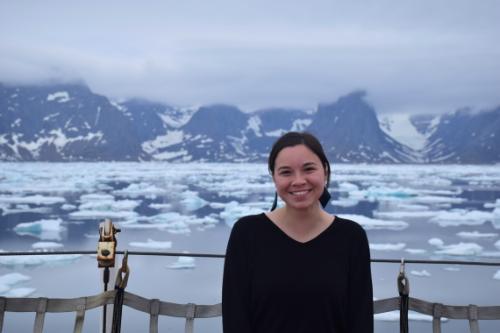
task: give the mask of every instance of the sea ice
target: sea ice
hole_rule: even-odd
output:
[[[437,254],[441,254],[453,256],[468,256],[479,255],[483,252],[483,247],[475,243],[465,243],[461,242],[456,244],[445,245],[441,239],[437,238],[432,238],[427,242],[431,245],[437,246],[439,250],[433,251]]]
[[[51,212],[51,207],[31,207],[27,204],[20,204],[12,205],[8,204],[6,205],[1,207],[2,211],[0,215],[6,215],[22,213],[29,213],[27,212],[34,213],[47,214]]]
[[[362,215],[350,214],[342,214],[341,217],[352,220],[360,224],[363,228],[367,230],[376,229],[401,230],[406,228],[410,225],[406,222],[402,221],[388,221],[370,218]]]
[[[185,191],[181,194],[182,198],[180,201],[180,203],[184,209],[184,210],[189,211],[194,211],[199,209],[207,205],[208,203],[207,201],[199,197],[198,193],[193,191]]]
[[[134,183],[123,189],[113,191],[114,194],[132,198],[144,197],[150,199],[155,199],[159,196],[163,196],[168,193],[166,189],[163,189],[151,184],[145,183]]]
[[[500,199],[495,199],[497,200],[493,203],[485,203],[484,206],[486,208],[500,208]]]
[[[429,222],[437,223],[442,227],[452,226],[467,225],[481,225],[488,221],[494,222],[494,217],[491,212],[487,212],[474,210],[458,209],[453,209],[449,211],[441,211],[437,213],[434,217],[429,220]],[[500,229],[500,223],[499,226]]]
[[[435,215],[437,213],[434,211],[381,211],[374,211],[373,213],[375,217],[379,218],[380,219],[388,219],[390,220],[395,219],[400,219],[423,218],[429,218]]]
[[[10,290],[4,294],[5,297],[20,298],[28,297],[29,296],[33,294],[36,290],[37,289],[32,288],[25,287],[21,288],[15,288]]]
[[[22,274],[15,272],[17,273],[11,273],[0,276],[0,286],[6,286],[10,288],[15,285],[29,280],[32,278],[30,277]]]
[[[63,246],[63,244],[55,242],[37,242],[33,244],[32,243],[32,248],[35,249],[53,249],[62,248]]]
[[[428,251],[424,249],[417,249],[409,248],[405,248],[407,249],[403,249],[407,252],[411,254],[424,254]]]
[[[66,201],[64,197],[45,196],[37,194],[38,195],[23,196],[0,195],[0,203],[21,204],[29,204],[46,205],[50,205],[59,203],[63,203]]]
[[[403,249],[407,245],[404,243],[397,243],[393,244],[389,243],[370,243],[369,246],[370,250],[387,251],[399,251]]]
[[[428,271],[424,269],[424,270],[419,271],[415,270],[411,270],[410,273],[411,274],[415,276],[422,277],[430,277],[431,275]]]
[[[65,228],[61,226],[62,222],[62,219],[48,220],[43,219],[38,221],[33,222],[21,223],[15,226],[13,230],[19,235],[27,235],[36,237],[42,240],[61,240],[61,233]]]
[[[130,242],[129,245],[133,247],[145,248],[154,249],[169,249],[173,246],[171,241],[155,241],[151,239],[149,239],[145,242]]]
[[[195,260],[193,257],[181,256],[179,257],[178,257],[177,261],[167,266],[168,268],[173,269],[193,269],[197,266],[195,264]]]
[[[499,270],[494,274],[493,279],[500,280],[500,270]]]
[[[68,264],[72,263],[76,261],[82,257],[81,255],[74,254],[76,255],[39,255],[7,256],[0,256],[0,265],[5,266],[10,268],[33,267],[43,265],[56,266]]]
[[[235,201],[231,201],[225,205],[224,210],[219,215],[221,219],[225,221],[226,225],[231,228],[237,220],[244,216],[248,215],[259,214],[263,212],[263,208],[255,207],[259,205],[252,205],[248,203],[240,203]]]
[[[490,238],[494,238],[498,236],[498,233],[482,233],[478,231],[472,231],[470,232],[464,231],[460,232],[458,232],[457,235],[458,236],[462,238],[469,239],[475,239]]]
[[[330,203],[331,205],[341,207],[352,207],[356,206],[359,202],[360,201],[356,199],[340,197],[338,200],[331,200]]]

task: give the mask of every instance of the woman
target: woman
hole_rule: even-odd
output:
[[[285,206],[267,213],[243,217],[233,226],[227,248],[224,270],[222,303],[223,329],[225,333],[299,333],[358,333],[373,332],[373,306],[369,248],[366,233],[357,223],[331,215],[322,209],[330,199],[327,190],[330,177],[330,166],[320,143],[313,135],[307,133],[289,132],[276,141],[269,156],[268,165],[277,193],[284,202]]]

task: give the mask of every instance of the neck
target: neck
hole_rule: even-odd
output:
[[[326,212],[324,212],[320,205],[319,201],[318,204],[313,206],[308,209],[302,210],[304,209],[299,210],[291,208],[287,206],[283,207],[283,216],[286,223],[291,225],[295,227],[298,227],[306,229],[314,227],[318,224],[321,224],[325,218]]]

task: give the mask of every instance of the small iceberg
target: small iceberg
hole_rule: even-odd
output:
[[[195,264],[195,260],[193,257],[181,256],[179,257],[178,257],[177,261],[167,266],[168,268],[173,269],[193,269],[197,266]]]

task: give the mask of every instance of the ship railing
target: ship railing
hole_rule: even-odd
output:
[[[400,310],[400,332],[408,332],[408,309],[432,317],[432,333],[441,333],[441,322],[443,318],[449,319],[468,320],[471,333],[480,333],[478,320],[500,320],[500,306],[456,305],[449,305],[427,301],[403,295],[400,288],[400,296],[374,301],[374,313],[378,314]],[[75,312],[74,333],[82,332],[86,311],[109,304],[113,304],[117,291],[113,290],[96,295],[76,298],[48,298],[44,297],[28,298],[0,297],[0,333],[2,332],[3,325],[6,312],[27,312],[36,314],[33,329],[33,333],[43,333],[45,313],[52,313]],[[210,305],[203,305],[191,303],[183,304],[168,302],[157,299],[150,299],[125,291],[123,299],[123,305],[138,311],[149,314],[149,333],[158,333],[158,316],[185,318],[185,333],[193,333],[194,327],[194,320],[198,318],[210,318],[222,316],[221,303]],[[469,261],[429,260],[407,260],[403,262],[399,259],[371,259],[375,263],[400,263],[402,268],[405,264],[448,264],[459,265],[492,266],[500,267],[500,262]],[[217,254],[197,253],[154,252],[128,251],[128,255],[167,256],[183,256],[207,258],[224,258],[224,255]],[[50,255],[95,254],[95,251],[54,251],[52,252],[0,252],[0,256],[33,255]],[[123,250],[116,253],[123,254]],[[406,306],[402,306],[405,301]]]

